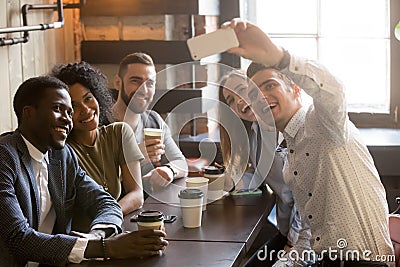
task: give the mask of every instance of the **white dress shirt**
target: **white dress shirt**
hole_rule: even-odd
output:
[[[385,191],[373,161],[355,126],[349,120],[346,109],[345,93],[342,84],[322,66],[315,62],[291,56],[290,66],[282,72],[289,76],[308,94],[313,98],[313,104],[306,110],[301,108],[290,120],[283,133],[287,143],[288,153],[284,168],[284,179],[292,190],[296,205],[302,218],[309,224],[312,233],[311,242],[316,253],[320,253],[328,248],[345,251],[357,250],[363,259],[362,252],[371,251],[365,259],[377,260],[376,256],[394,254],[388,231],[388,210]]]
[[[32,159],[32,165],[36,178],[36,183],[38,188],[40,208],[40,219],[38,229],[38,231],[44,233],[51,234],[56,220],[56,214],[52,202],[50,194],[48,187],[48,170],[47,165],[49,161],[47,151],[45,155],[35,147],[26,139],[22,136],[24,141],[27,146],[29,153]],[[84,254],[88,241],[87,239],[79,238],[75,244],[68,258],[70,262],[77,263],[81,262],[84,258]],[[31,267],[38,266],[38,263],[28,262],[27,267]]]

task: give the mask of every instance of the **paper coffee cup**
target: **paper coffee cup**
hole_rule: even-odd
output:
[[[163,131],[162,129],[154,128],[144,128],[144,139],[146,140],[157,139],[161,139],[163,143]]]
[[[202,211],[201,206],[203,202],[204,196],[203,192],[199,189],[195,188],[189,188],[180,191],[178,197],[180,198],[180,202],[182,211],[183,226],[187,228],[196,228],[201,226],[202,215]]]
[[[140,212],[137,218],[138,231],[139,230],[152,229],[165,231],[164,224],[164,216],[162,212],[154,210],[145,210],[141,212]]]
[[[200,189],[203,193],[204,194],[202,210],[206,210],[207,202],[208,189],[208,185],[209,179],[202,177],[191,177],[193,178],[188,178],[185,180],[187,189],[188,188],[195,188]]]
[[[208,179],[209,179],[208,186],[208,193],[207,195],[208,199],[213,200],[217,200],[221,198],[223,196],[224,192],[223,193],[225,182],[225,177],[224,173],[225,169],[222,167],[211,166],[207,166],[204,170],[204,177]]]

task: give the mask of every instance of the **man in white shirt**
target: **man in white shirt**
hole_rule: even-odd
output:
[[[385,191],[371,157],[356,128],[349,119],[347,114],[344,87],[328,70],[316,62],[299,58],[290,54],[285,50],[275,45],[267,35],[255,25],[235,19],[225,24],[234,28],[240,43],[239,47],[233,48],[228,51],[255,61],[248,67],[247,74],[256,85],[248,94],[253,108],[261,119],[260,126],[265,127],[275,124],[276,129],[282,132],[287,143],[288,154],[284,169],[284,179],[291,189],[300,215],[311,228],[311,242],[313,250],[324,259],[318,263],[327,266],[347,266],[356,262],[357,266],[382,264],[381,259],[393,260],[393,249],[389,236],[387,216],[388,212]],[[313,104],[307,109],[302,106],[299,95],[302,89],[313,98]],[[272,114],[273,120],[266,120],[267,114]]]
[[[121,208],[115,200],[91,179],[86,174],[79,166],[77,159],[71,148],[65,145],[65,141],[72,128],[72,107],[67,86],[56,78],[44,76],[29,79],[20,85],[14,97],[14,108],[18,121],[18,130],[0,137],[0,202],[2,207],[0,211],[0,266],[23,266],[30,262],[61,266],[69,262],[78,263],[85,258],[124,258],[157,255],[168,244],[163,238],[166,234],[162,231],[143,231],[113,235],[121,232],[122,216]],[[88,213],[93,219],[90,234],[71,232],[73,208],[79,208]]]

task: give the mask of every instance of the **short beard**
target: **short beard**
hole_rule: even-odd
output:
[[[132,104],[130,104],[131,100],[131,98],[127,95],[125,91],[124,82],[122,81],[120,93],[121,94],[121,98],[125,104],[128,108],[130,110],[134,113],[136,114],[140,114],[146,111],[148,107],[147,105],[144,109],[143,109],[136,106]]]

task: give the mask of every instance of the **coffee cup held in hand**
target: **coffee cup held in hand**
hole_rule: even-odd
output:
[[[156,139],[161,140],[161,143],[163,143],[163,131],[162,129],[154,128],[144,128],[144,141],[146,142],[146,146],[152,146],[157,144],[153,144],[149,145],[147,142],[151,140],[155,140]],[[162,155],[158,154],[157,155],[150,158],[151,161],[156,164],[157,167],[161,166],[161,164],[159,161],[161,156]]]
[[[144,138],[146,141],[149,140],[156,139],[160,139],[162,143],[163,141],[163,133],[162,129],[154,128],[144,128]]]
[[[139,230],[152,229],[165,231],[164,224],[164,216],[162,212],[154,210],[145,210],[140,212],[137,218],[138,231]]]

